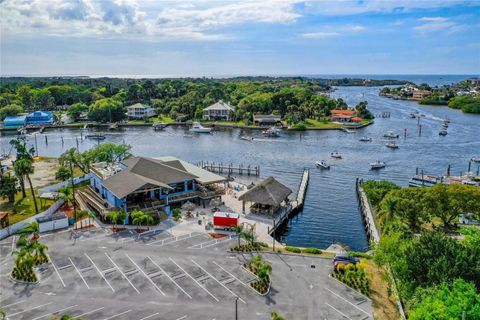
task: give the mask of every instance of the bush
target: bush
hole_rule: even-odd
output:
[[[364,252],[348,251],[348,255],[349,254],[355,257],[362,258],[371,259],[371,255],[368,254]]]
[[[303,251],[300,249],[301,248],[288,246],[284,249],[287,251],[296,253],[300,253]]]
[[[307,127],[305,123],[301,122],[299,123],[297,123],[292,126],[291,127],[292,130],[303,131],[307,129]]]
[[[312,248],[307,248],[303,250],[304,253],[315,254],[321,254],[322,252],[321,250],[317,248],[311,247]]]

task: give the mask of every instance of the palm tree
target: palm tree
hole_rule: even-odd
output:
[[[119,221],[123,221],[126,219],[127,215],[124,211],[111,211],[105,216],[109,219],[114,223],[114,228]]]
[[[152,224],[154,220],[153,217],[139,210],[135,210],[131,215],[132,221],[133,224],[137,224],[139,226],[143,223]]]
[[[38,214],[38,205],[36,201],[35,193],[30,176],[30,175],[34,173],[33,160],[26,158],[20,158],[22,159],[17,159],[14,163],[14,170],[17,174],[23,178],[26,178],[29,184],[33,202],[34,202],[35,213]],[[24,189],[21,191],[24,192]]]
[[[20,233],[24,233],[33,234],[33,238],[35,238],[35,240],[38,236],[39,228],[39,224],[37,221],[34,221],[27,223],[25,228],[17,232]]]
[[[9,174],[2,174],[0,177],[0,197],[4,198],[8,198],[9,204],[13,204],[15,200],[15,195],[18,189],[17,188],[17,177],[13,176]]]
[[[95,216],[93,212],[89,211],[87,211],[88,215],[89,227],[91,224],[91,219],[95,219]]]
[[[271,313],[271,320],[285,320],[285,318],[278,313],[279,312],[273,311]]]
[[[2,320],[6,319],[6,312],[2,309],[0,309],[0,319]]]
[[[234,231],[238,238],[238,247],[240,247],[240,242],[242,234],[243,236],[243,231],[244,229],[242,225],[240,225],[232,227],[232,231]]]

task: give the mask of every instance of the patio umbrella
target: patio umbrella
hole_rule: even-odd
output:
[[[195,209],[195,205],[189,201],[186,202],[182,205],[182,209],[188,211],[193,211]]]

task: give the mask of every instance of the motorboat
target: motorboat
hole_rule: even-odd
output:
[[[385,167],[386,166],[385,162],[382,162],[378,160],[375,162],[373,162],[369,164],[372,170],[373,169],[380,169]]]
[[[412,177],[409,181],[409,186],[414,187],[431,187],[435,185],[441,181],[441,180],[438,176],[426,175],[420,175],[420,174]]]
[[[439,131],[439,135],[442,136],[446,136],[448,134],[447,130],[443,129]]]
[[[349,128],[341,128],[342,131],[348,133],[355,133],[355,130],[347,129]]]
[[[360,137],[359,141],[366,142],[371,142],[372,140],[372,138],[370,137],[365,137],[365,136],[361,138]]]
[[[320,160],[322,161],[316,161],[317,168],[318,167],[319,167],[323,169],[330,169],[330,165],[328,164],[327,163],[325,160]]]
[[[332,152],[330,156],[333,158],[338,159],[342,159],[341,153],[340,155],[337,151],[333,151],[335,152]]]
[[[471,159],[471,161],[475,162],[480,163],[480,156],[473,156]]]
[[[448,117],[447,116],[444,120],[445,123],[450,123],[450,121]]]
[[[92,134],[90,135],[86,135],[85,137],[89,139],[98,140],[105,140],[106,138],[106,136],[97,134]]]
[[[416,114],[414,113],[410,113],[409,116],[411,118],[416,118]]]
[[[399,138],[399,134],[395,133],[397,132],[391,131],[387,131],[389,132],[386,132],[383,136],[387,138]]]
[[[449,127],[448,123],[446,122],[445,121],[442,125],[442,127],[446,129],[447,128]]]
[[[279,129],[275,127],[270,127],[269,129],[262,131],[262,133],[264,136],[271,137],[276,137],[280,136],[280,129]]]
[[[241,136],[240,138],[241,140],[252,141],[254,140],[254,137],[250,136]]]
[[[118,129],[118,124],[116,123],[110,123],[108,129],[110,130],[114,130]]]
[[[163,122],[156,122],[151,126],[155,129],[153,130],[162,130],[166,127],[167,127],[168,124],[167,124]]]
[[[394,142],[389,142],[385,144],[385,146],[392,149],[396,149],[400,147]]]
[[[194,122],[192,128],[188,131],[199,133],[211,133],[212,129],[212,128],[203,127],[199,122]]]

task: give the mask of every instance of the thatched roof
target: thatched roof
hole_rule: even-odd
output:
[[[254,187],[244,193],[238,198],[239,200],[253,202],[263,204],[265,205],[278,206],[292,193],[292,190],[276,180],[274,177],[269,177]]]

